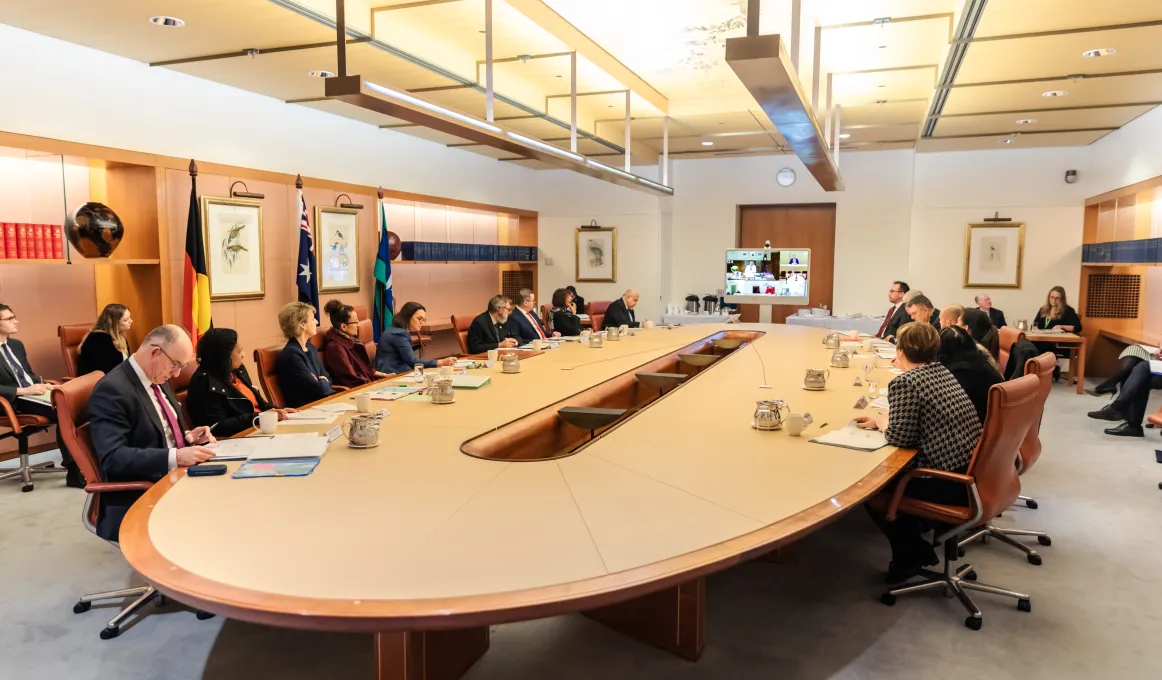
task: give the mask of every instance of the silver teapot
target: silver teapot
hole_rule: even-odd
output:
[[[846,368],[850,366],[850,354],[844,350],[838,349],[833,352],[831,359],[831,367]]]
[[[1018,331],[1023,332],[1028,332],[1029,328],[1029,322],[1026,320],[1018,320],[1016,323],[1016,327]]]
[[[430,392],[430,399],[433,404],[449,404],[455,401],[453,382],[451,377],[441,376],[436,382]]]
[[[760,400],[756,402],[753,426],[760,430],[777,430],[782,428],[784,417],[789,414],[789,407],[781,400]]]
[[[351,448],[370,448],[379,445],[379,433],[382,420],[386,413],[382,408],[375,412],[359,415],[352,418],[344,424],[344,434],[348,441]]]
[[[603,347],[603,339],[601,335],[597,333],[594,333],[589,336],[589,346],[592,348],[599,348]]]
[[[827,379],[829,378],[829,370],[825,369],[815,369],[807,368],[803,385],[805,389],[814,390],[821,390],[825,389]]]
[[[833,332],[826,335],[822,341],[825,348],[832,349],[838,349],[840,346],[840,334]]]
[[[519,356],[515,353],[509,353],[502,356],[502,373],[520,373],[520,361]]]
[[[609,341],[620,341],[621,330],[617,327],[609,327],[606,332],[606,336]]]

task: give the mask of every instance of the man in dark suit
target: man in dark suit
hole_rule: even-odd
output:
[[[40,376],[36,375],[28,361],[25,346],[12,336],[18,332],[19,321],[10,307],[0,303],[0,396],[7,400],[16,413],[40,416],[56,422],[55,411],[51,404],[32,401],[33,397],[46,398],[51,388]],[[58,427],[57,443],[66,473],[66,486],[84,489],[85,481],[60,436]]]
[[[512,334],[511,328],[508,324],[511,300],[501,295],[497,295],[490,299],[487,310],[473,319],[468,330],[467,342],[469,353],[474,354],[484,353],[492,349],[517,347],[518,341]]]
[[[619,299],[612,302],[607,309],[603,321],[603,329],[627,325],[631,328],[638,328],[640,324],[636,321],[634,309],[640,297],[639,293],[635,290],[629,289]]]
[[[520,344],[527,344],[537,339],[546,339],[560,336],[560,333],[551,331],[546,327],[538,315],[536,307],[536,297],[531,289],[521,289],[518,294],[514,311],[511,314],[508,324],[511,334],[516,337]]]
[[[930,323],[938,330],[940,329],[940,316],[939,311],[934,308],[934,305],[930,299],[922,294],[913,297],[905,304],[911,321],[918,322],[926,321]]]
[[[991,299],[988,294],[981,294],[974,297],[979,310],[987,313],[992,323],[995,327],[1000,328],[1007,325],[1005,317],[1002,311],[993,307]]]
[[[889,301],[893,304],[885,316],[884,321],[876,335],[880,339],[888,339],[894,337],[899,327],[910,320],[902,300],[910,289],[908,283],[901,281],[894,281],[888,293]]]
[[[214,457],[213,450],[197,445],[215,442],[208,425],[185,431],[180,424],[180,407],[167,380],[179,374],[195,356],[191,340],[179,326],[167,325],[156,328],[147,335],[136,352],[100,380],[94,388],[89,404],[92,441],[104,479],[108,482],[156,481],[175,468],[195,465]],[[96,534],[107,540],[117,541],[122,518],[142,491],[103,494]]]

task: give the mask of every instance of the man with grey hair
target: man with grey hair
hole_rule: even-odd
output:
[[[536,307],[536,297],[534,291],[526,288],[519,291],[516,301],[516,305],[508,323],[511,334],[515,336],[520,344],[527,344],[537,339],[547,339],[551,337],[559,337],[560,333],[551,331],[545,326],[538,314]]]
[[[503,295],[497,295],[490,299],[487,310],[473,319],[468,330],[467,343],[469,353],[476,354],[483,353],[493,349],[514,347],[518,345],[517,339],[513,337],[508,323],[511,301]]]
[[[636,321],[634,309],[640,297],[639,293],[633,289],[627,289],[621,298],[612,302],[606,310],[603,322],[603,328],[618,327],[625,325],[636,329],[640,324]]]
[[[1004,327],[1007,323],[1003,312],[992,305],[991,297],[987,294],[977,294],[974,299],[980,311],[986,312],[993,325],[998,328]]]
[[[106,482],[156,481],[175,468],[196,465],[214,457],[214,452],[202,445],[215,442],[210,425],[187,430],[180,425],[181,408],[168,381],[179,374],[194,359],[194,347],[182,327],[166,324],[151,331],[134,354],[108,373],[95,386],[89,402],[91,435],[100,470]],[[102,493],[101,511],[97,525],[98,536],[116,542],[123,516],[143,491]]]

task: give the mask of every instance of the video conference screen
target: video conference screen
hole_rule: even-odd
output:
[[[777,298],[804,298],[808,297],[809,275],[809,251],[790,249],[739,249],[726,251],[725,295],[762,296]]]

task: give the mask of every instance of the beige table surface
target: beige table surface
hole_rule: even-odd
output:
[[[220,584],[235,593],[360,602],[385,600],[410,601],[492,595],[581,582],[661,562],[755,532],[823,503],[860,482],[896,452],[891,446],[871,453],[812,444],[808,437],[842,425],[858,413],[852,405],[867,389],[851,385],[866,358],[855,356],[849,369],[832,369],[827,391],[813,392],[800,388],[805,367],[825,367],[832,353],[820,344],[828,329],[779,325],[747,324],[646,330],[598,349],[571,342],[524,361],[520,375],[501,374],[499,364],[488,370],[493,384],[480,390],[457,390],[455,405],[376,401],[389,409],[378,448],[357,451],[336,440],[312,476],[234,480],[230,476],[186,478],[176,471],[161,494],[157,488],[131,511],[121,535],[126,557],[151,581],[164,584],[174,573],[186,573],[202,584]],[[721,361],[572,457],[542,462],[507,462],[477,459],[459,452],[462,442],[719,331],[757,329],[766,334]],[[749,427],[756,399],[783,398],[795,412],[810,411],[816,422],[799,438]],[[885,387],[892,374],[880,368],[875,377]],[[279,429],[286,432],[311,430],[303,426]]]

